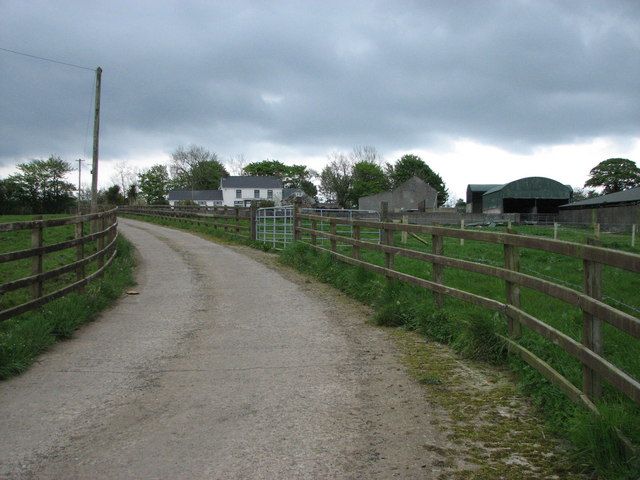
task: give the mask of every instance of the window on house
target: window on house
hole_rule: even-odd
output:
[[[242,190],[240,189],[236,189],[236,198],[242,198]]]
[[[267,190],[267,198],[269,199],[273,199],[273,190]]]
[[[260,199],[260,191],[259,189],[255,189],[254,192],[254,198],[258,199],[259,197]]]
[[[234,206],[243,206],[244,204],[244,202],[242,201],[234,201]]]

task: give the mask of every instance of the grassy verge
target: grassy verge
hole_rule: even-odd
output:
[[[285,263],[335,286],[339,289],[363,302],[374,306],[376,313],[375,321],[380,324],[407,328],[442,343],[448,344],[465,357],[495,364],[508,365],[517,375],[521,388],[543,412],[551,430],[571,440],[574,447],[575,464],[591,464],[602,478],[623,479],[637,478],[638,458],[628,458],[613,431],[617,427],[636,443],[640,445],[640,410],[634,404],[608,389],[601,405],[602,417],[596,418],[574,405],[540,375],[517,358],[507,355],[505,347],[497,335],[506,332],[505,319],[476,307],[447,298],[445,309],[436,310],[430,294],[422,289],[397,282],[388,282],[381,276],[334,261],[329,255],[318,253],[300,242],[283,251],[282,258]],[[566,376],[579,382],[580,370],[579,365],[556,347],[528,332],[523,339],[523,344],[554,366]],[[564,328],[578,334],[580,320],[575,314],[566,312],[567,308],[528,292],[522,302],[543,318],[560,314],[556,321],[564,324]],[[463,274],[459,277],[447,270],[447,284],[498,298],[505,293],[503,285],[488,279],[469,278]],[[609,344],[609,355],[616,357],[631,353],[637,355],[637,345],[620,340],[617,345],[614,338]],[[424,264],[395,262],[397,268],[422,277],[431,273]],[[382,259],[372,255],[366,260],[381,264]],[[633,369],[635,360],[629,360],[625,365]],[[472,251],[473,256],[484,252]],[[455,250],[451,244],[448,253]]]
[[[134,253],[132,245],[120,236],[117,241],[118,252],[112,263],[99,279],[87,285],[84,292],[74,292],[50,303],[38,310],[26,313],[8,320],[0,324],[0,379],[5,379],[25,371],[35,360],[37,356],[58,340],[69,338],[79,326],[94,319],[98,313],[111,304],[120,296],[126,287],[133,284]]]

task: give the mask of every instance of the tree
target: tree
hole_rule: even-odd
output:
[[[303,165],[287,165],[277,160],[268,159],[260,162],[255,162],[245,165],[242,171],[242,175],[267,176],[272,176],[282,179],[284,188],[300,188],[307,194],[312,197],[317,196],[317,187],[311,182],[311,178],[317,176],[317,173]]]
[[[464,199],[460,198],[458,198],[455,204],[455,207],[454,207],[458,213],[465,213],[466,211],[466,203]]]
[[[411,154],[406,154],[397,161],[394,166],[387,164],[386,168],[394,187],[408,180],[414,175],[420,178],[436,190],[438,195],[437,203],[439,207],[445,204],[448,198],[448,192],[443,180],[440,176],[436,173],[418,156]]]
[[[617,192],[640,185],[640,171],[635,162],[627,159],[619,158],[611,158],[601,162],[590,171],[590,177],[585,183],[584,187],[603,187],[603,193],[606,194]]]
[[[382,165],[384,160],[375,147],[366,145],[364,146],[355,146],[350,154],[350,158],[353,163],[366,162],[373,163],[377,165]]]
[[[58,156],[51,155],[48,160],[35,159],[27,163],[17,165],[19,173],[12,175],[7,179],[8,183],[5,186],[6,191],[10,193],[14,200],[20,204],[30,206],[33,213],[60,213],[65,211],[75,203],[73,195],[74,185],[65,180],[66,175],[73,170],[70,164],[64,161]]]
[[[166,197],[170,180],[166,165],[158,164],[151,167],[138,175],[140,191],[147,204],[154,205],[163,204],[167,204]]]
[[[110,205],[120,205],[124,203],[124,197],[121,192],[119,185],[115,184],[108,188],[106,190],[104,194],[105,202]]]
[[[597,192],[593,189],[588,189],[580,187],[572,187],[572,202],[575,202],[591,198],[598,196]]]
[[[138,186],[136,183],[132,183],[126,193],[127,203],[132,204],[136,203],[136,202],[138,195]]]
[[[186,151],[181,145],[172,154],[172,159],[170,167],[172,178],[172,187],[176,189],[205,190],[219,189],[220,179],[229,175],[223,164],[219,161],[216,153],[211,152],[200,146],[191,145]]]
[[[388,180],[379,164],[366,160],[362,160],[353,165],[351,171],[351,203],[356,206],[360,197],[366,196],[389,190],[390,185]]]
[[[352,177],[351,172],[352,166],[347,156],[341,153],[335,152],[329,155],[330,162],[322,171],[320,175],[320,191],[328,200],[337,202],[341,208],[350,208],[352,205],[351,189],[352,183]]]
[[[137,174],[136,170],[129,165],[127,161],[121,161],[116,164],[114,168],[115,172],[111,179],[113,184],[119,185],[121,194],[128,197],[128,193],[131,186],[136,182]]]

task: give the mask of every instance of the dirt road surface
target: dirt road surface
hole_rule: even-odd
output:
[[[191,234],[131,220],[120,219],[121,232],[139,249],[138,295],[127,296],[95,322],[79,330],[74,339],[54,346],[25,374],[0,385],[0,478],[290,479],[301,478],[436,478],[447,468],[438,454],[424,445],[448,445],[443,433],[434,424],[441,413],[427,402],[421,386],[408,377],[386,332],[365,324],[368,310],[319,284],[273,268],[232,248],[212,243]]]

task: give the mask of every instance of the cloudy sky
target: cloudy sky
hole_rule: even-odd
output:
[[[166,160],[178,145],[200,144],[225,158],[242,153],[249,162],[271,158],[321,169],[331,151],[348,151],[355,145],[373,145],[391,163],[405,152],[418,154],[442,175],[453,196],[463,197],[467,183],[499,183],[530,175],[548,176],[581,187],[595,163],[613,156],[640,161],[640,4],[637,0],[369,1],[130,1],[0,0],[0,47],[93,68],[103,67],[100,185],[109,186],[114,164],[123,160],[140,169]],[[91,125],[94,73],[0,51],[0,178],[14,172],[16,163],[57,153],[69,161],[91,157]]]

